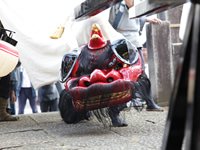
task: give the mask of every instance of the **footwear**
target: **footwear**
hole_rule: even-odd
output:
[[[146,111],[164,111],[164,109],[156,104],[155,103],[151,103],[151,105],[148,105],[147,103]]]
[[[140,76],[138,82],[142,88],[142,90],[143,92],[138,93],[137,97],[138,96],[143,98],[141,99],[144,99],[146,102],[147,106],[146,110],[149,111],[164,111],[164,109],[163,108],[158,106],[154,101],[152,94],[151,87],[151,83],[149,79],[147,78],[146,74],[142,74],[144,75]]]
[[[8,103],[8,100],[5,100],[1,98],[0,101],[0,121],[16,121],[20,118],[18,117],[16,117],[12,116],[6,112],[6,108]]]
[[[121,119],[120,118],[118,114],[114,114],[111,118],[113,127],[124,127],[128,126],[128,123],[124,121]]]
[[[112,107],[111,109],[110,107],[109,114],[109,115],[111,119],[113,127],[122,127],[129,126],[127,125],[129,124],[124,121],[120,119],[119,112],[117,112],[113,109],[117,109],[117,107]]]
[[[154,101],[152,96],[146,99],[147,108],[146,106],[146,111],[164,111],[164,109],[156,104]]]
[[[165,110],[161,107],[155,104],[155,105],[148,106],[146,107],[146,111],[163,111]]]
[[[129,124],[124,121],[120,119],[121,121],[121,123],[113,123],[113,127],[124,127],[129,126],[127,125]]]

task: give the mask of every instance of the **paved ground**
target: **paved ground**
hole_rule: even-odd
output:
[[[59,112],[45,113],[31,114],[19,115],[20,120],[15,122],[0,122],[0,149],[25,149],[23,150],[32,149],[44,149],[42,150],[49,149],[82,150],[161,150],[162,141],[168,109],[166,107],[164,112],[147,112],[145,109],[141,112],[136,112],[133,108],[130,112],[125,112],[125,118],[129,125],[128,127],[114,128],[104,128],[103,125],[97,123],[93,120],[89,121],[83,121],[77,124],[67,124],[63,122],[60,116]]]

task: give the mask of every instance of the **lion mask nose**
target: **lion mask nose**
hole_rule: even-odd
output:
[[[96,69],[91,73],[90,77],[86,76],[85,76],[81,78],[80,78],[79,82],[79,86],[86,87],[92,84],[97,83],[109,83],[116,80],[121,79],[122,79],[122,78],[121,74],[117,71],[113,70],[107,74],[106,74],[102,71],[98,69]]]

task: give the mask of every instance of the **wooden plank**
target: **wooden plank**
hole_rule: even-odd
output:
[[[180,24],[170,24],[171,29],[172,28],[175,28],[180,27]]]

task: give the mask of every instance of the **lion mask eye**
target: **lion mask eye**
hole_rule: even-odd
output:
[[[125,39],[119,39],[121,40],[117,40],[113,42],[111,47],[113,51],[118,58],[119,59],[123,62],[127,64],[132,65],[136,63],[138,61],[139,57],[138,51],[137,48],[128,41]]]
[[[71,73],[75,65],[79,55],[80,55],[80,53],[81,49],[74,49],[74,50],[64,55],[62,61],[60,75],[60,80],[61,82],[65,82],[67,80]]]

